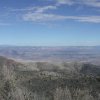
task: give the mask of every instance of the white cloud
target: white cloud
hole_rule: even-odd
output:
[[[39,7],[41,6],[32,7],[25,8],[17,9],[10,9],[12,8],[8,9],[13,12],[18,12],[16,11],[20,12],[19,11],[23,12],[27,11],[25,12],[30,11],[34,11],[38,13],[40,13],[44,12],[48,10],[53,10],[57,9],[57,6],[56,5],[52,6],[53,5],[49,5],[47,6]]]
[[[57,4],[60,5],[64,5],[62,4],[69,5],[75,5],[73,4],[85,5],[93,7],[100,7],[100,0],[56,0]]]
[[[72,5],[74,2],[71,0],[56,0],[58,5],[67,4],[68,5]]]
[[[29,11],[33,11],[37,9],[39,7],[29,7],[25,8],[15,9],[9,8],[9,11],[15,12],[19,11],[17,12],[22,11],[20,12]]]
[[[37,13],[42,13],[48,10],[52,10],[57,9],[57,6],[46,6],[42,7],[37,7],[36,11],[34,12]]]
[[[56,5],[51,6],[53,5],[50,6],[38,7],[35,9],[36,10],[32,12],[32,11],[23,15],[24,22],[25,21],[42,22],[53,21],[68,20],[73,20],[83,22],[99,23],[100,23],[100,16],[69,16],[59,15],[51,13],[52,14],[47,13],[48,10],[54,10],[58,8],[58,6]],[[70,2],[70,0],[56,0],[59,1],[60,4],[64,4]],[[86,3],[86,1],[90,2],[90,0],[85,0]],[[91,1],[94,2],[94,0]]]
[[[93,7],[100,7],[100,0],[82,0],[83,2],[83,4]]]
[[[55,20],[61,19],[62,16],[57,16],[53,14],[48,14],[45,12],[49,10],[53,10],[57,9],[57,6],[56,5],[52,6],[53,5],[49,6],[37,7],[35,11],[34,12],[32,11],[23,15],[23,19],[26,21],[39,21],[37,22],[44,21],[48,21],[49,18],[49,21],[52,20],[50,21]]]
[[[32,21],[41,22],[46,21],[50,21],[63,20],[67,18],[64,16],[63,16],[52,14],[38,13],[27,13],[29,14],[25,14],[23,17],[24,20],[27,21]]]
[[[28,13],[24,15],[23,18],[25,21],[31,21],[36,22],[40,22],[53,21],[67,20],[73,20],[83,22],[87,22],[96,23],[100,23],[100,16],[65,16],[53,14],[39,13]]]
[[[50,5],[42,7],[37,6],[35,7],[36,6],[24,8],[18,9],[10,9],[10,11],[24,11],[22,12],[27,11],[34,11],[35,10],[36,11],[37,9],[37,12],[43,12],[47,10],[51,10],[56,9],[60,6],[64,5],[68,5],[71,6],[76,4],[90,6],[91,7],[95,7],[99,8],[100,6],[100,0],[45,0],[50,2],[53,1],[57,2],[52,5]]]
[[[43,6],[42,7],[38,6],[34,7],[30,7],[23,9],[12,9],[12,11],[23,11],[22,15],[23,13],[23,16],[22,17],[24,21],[40,22],[45,22],[50,21],[48,22],[53,21],[68,20],[73,20],[83,22],[99,23],[100,23],[100,16],[94,16],[96,15],[92,16],[87,16],[89,15],[81,16],[71,16],[59,15],[58,13],[58,15],[51,12],[51,15],[49,11],[49,14],[48,11],[54,10],[58,10],[58,7],[59,9],[61,5],[76,5],[74,4],[85,5],[95,7],[100,7],[100,1],[96,0],[55,0],[56,2],[55,4]],[[51,1],[53,0],[49,0],[49,2]]]
[[[66,19],[70,19],[83,22],[87,22],[96,23],[100,23],[100,16],[67,16]]]

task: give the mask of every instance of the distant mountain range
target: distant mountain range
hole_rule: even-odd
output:
[[[100,46],[57,46],[53,47],[41,46],[0,46],[0,56],[4,56],[10,58],[22,60],[38,61],[87,61],[97,63],[99,63],[100,55]]]

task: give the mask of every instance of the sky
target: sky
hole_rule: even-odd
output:
[[[100,0],[0,0],[0,45],[7,45],[32,46],[85,46],[100,45]]]

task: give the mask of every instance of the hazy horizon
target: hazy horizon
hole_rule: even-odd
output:
[[[6,44],[0,44],[0,46],[4,47],[8,46],[9,47],[97,47],[95,46],[99,47],[100,45],[18,45],[14,44],[16,45]]]

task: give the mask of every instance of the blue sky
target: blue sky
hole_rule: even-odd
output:
[[[86,45],[100,45],[100,0],[1,0],[0,3],[0,45],[22,45],[41,46],[67,46]]]

